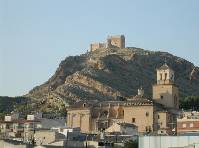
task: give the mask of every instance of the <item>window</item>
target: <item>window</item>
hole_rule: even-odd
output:
[[[160,119],[160,115],[158,115],[158,119]]]
[[[83,106],[84,107],[87,105],[84,103]]]
[[[161,94],[160,98],[163,99],[163,96]]]
[[[151,130],[151,126],[146,126],[145,128],[146,132],[151,132],[152,128]]]
[[[185,123],[181,126],[184,128],[186,128],[186,124]]]
[[[145,129],[147,133],[148,131],[148,127],[146,125]]]
[[[190,123],[190,127],[193,127],[193,123]]]
[[[149,115],[149,112],[146,112],[146,117],[150,116]]]
[[[132,123],[135,123],[135,118],[132,118]]]
[[[150,125],[149,128],[149,132],[153,131],[152,130]]]
[[[167,73],[165,73],[165,80],[167,80]]]

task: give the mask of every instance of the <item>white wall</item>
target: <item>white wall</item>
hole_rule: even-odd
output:
[[[3,120],[7,121],[11,121],[11,116],[5,116],[5,119]]]
[[[27,146],[25,144],[21,145],[17,145],[3,141],[4,140],[0,140],[0,148],[27,148]]]
[[[197,143],[199,143],[199,136],[140,136],[139,139],[139,148],[165,148],[180,147],[184,147],[195,143],[195,148],[199,148],[199,145]]]

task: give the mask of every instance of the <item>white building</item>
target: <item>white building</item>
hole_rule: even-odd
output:
[[[74,128],[60,127],[52,127],[51,130],[56,131],[59,133],[63,134],[64,136],[65,134],[65,137],[71,136],[71,134],[76,135],[76,136],[80,134],[80,128]]]
[[[114,124],[105,130],[105,132],[110,133],[110,134],[113,133],[119,133],[125,135],[132,135],[130,136],[138,135],[138,127],[133,124],[127,123],[114,123]]]
[[[140,136],[139,139],[139,148],[199,148],[199,136]]]

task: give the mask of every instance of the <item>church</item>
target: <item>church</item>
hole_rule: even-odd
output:
[[[180,111],[179,108],[179,95],[178,88],[175,84],[174,79],[174,72],[166,63],[157,69],[157,82],[153,86],[153,94],[152,98],[145,96],[142,88],[138,89],[138,95],[131,97],[113,101],[106,101],[102,102],[96,101],[81,101],[76,103],[68,108],[67,113],[67,126],[71,128],[79,127],[83,133],[96,133],[105,130],[115,123],[128,123],[133,124],[138,127],[138,133],[149,133],[153,132],[160,133],[172,134],[176,133],[176,125],[177,117]]]

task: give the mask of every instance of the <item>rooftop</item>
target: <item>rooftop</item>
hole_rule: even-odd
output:
[[[125,127],[130,127],[137,128],[137,126],[133,124],[129,123],[124,123],[126,122],[122,123],[116,123],[119,125]]]
[[[172,70],[166,63],[165,64],[158,68],[158,70],[164,70],[171,69]]]
[[[70,106],[68,110],[79,109],[87,109],[92,107],[111,106],[116,105],[114,106],[119,105],[123,106],[140,105],[152,105],[153,103],[153,101],[152,100],[145,97],[137,96],[133,97],[132,99],[128,99],[123,101],[118,100],[108,101],[104,101],[100,102],[95,100],[96,101],[87,100],[81,101],[74,104]]]

